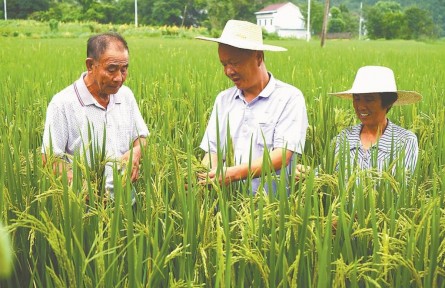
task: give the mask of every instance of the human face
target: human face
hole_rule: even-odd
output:
[[[223,44],[220,44],[218,50],[220,61],[224,68],[224,72],[227,77],[232,80],[237,88],[244,91],[252,89],[257,83],[259,78],[261,57],[257,54],[261,52],[241,49],[231,46]]]
[[[371,128],[383,128],[386,124],[386,115],[387,111],[386,107],[382,107],[381,96],[377,93],[370,93],[366,94],[353,94],[353,105],[357,116],[364,126]]]
[[[110,43],[110,44],[106,51],[101,55],[100,59],[96,60],[90,58],[91,64],[89,71],[93,79],[93,90],[97,93],[99,97],[103,98],[107,97],[111,94],[116,94],[126,80],[129,63],[129,58],[128,51],[120,45],[116,43]]]

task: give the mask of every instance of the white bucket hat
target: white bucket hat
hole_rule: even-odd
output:
[[[277,46],[263,44],[262,32],[262,28],[255,24],[246,21],[234,20],[229,20],[226,24],[220,37],[218,38],[214,38],[199,36],[195,38],[197,39],[216,42],[224,44],[243,49],[251,50],[264,51],[286,51],[287,49]]]
[[[357,72],[352,88],[349,90],[341,92],[328,93],[344,99],[352,99],[353,94],[373,93],[390,92],[396,92],[398,97],[394,105],[402,105],[415,103],[421,100],[422,96],[418,93],[414,91],[409,91],[397,90],[395,79],[393,71],[389,68],[381,66],[365,66],[360,68]]]

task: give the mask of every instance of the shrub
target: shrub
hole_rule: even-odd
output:
[[[59,22],[55,19],[51,19],[49,22],[50,31],[53,32],[57,32],[58,30],[58,26]]]

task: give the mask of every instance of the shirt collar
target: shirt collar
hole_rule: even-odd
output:
[[[385,129],[383,134],[380,139],[381,140],[386,140],[390,142],[393,136],[392,134],[393,132],[394,125],[388,118],[387,120],[387,125],[386,129]]]
[[[77,96],[82,105],[82,106],[86,106],[98,104],[98,103],[91,93],[88,89],[85,83],[84,78],[86,76],[87,72],[83,72],[80,77],[74,84]],[[113,103],[120,104],[122,101],[122,96],[120,92],[119,94],[120,89],[117,94],[111,94],[110,97],[110,102],[115,102]]]
[[[394,124],[388,119],[387,118],[388,123],[386,128],[383,134],[380,138],[378,142],[378,146],[377,145],[373,145],[370,149],[375,149],[377,148],[380,150],[388,152],[391,148],[381,143],[391,143],[393,138],[393,134]],[[349,143],[361,143],[360,140],[360,132],[363,126],[363,124],[359,124],[357,125],[352,127],[351,133],[348,135],[348,139]],[[358,148],[358,146],[356,145],[351,145],[349,149],[354,150]]]
[[[357,143],[353,145],[349,145],[351,146],[351,150],[354,149],[359,148],[356,146],[359,146],[361,142],[360,141],[360,133],[362,128],[362,124],[360,124],[353,126],[351,129],[351,133],[348,134],[348,142],[351,143]]]
[[[384,145],[381,143],[391,143],[395,142],[396,139],[395,139],[393,134],[395,125],[388,119],[387,120],[387,126],[384,132],[379,140],[379,150],[383,150],[388,152],[392,149],[391,148],[392,145]]]
[[[275,89],[276,84],[276,80],[273,75],[269,72],[268,73],[269,77],[269,81],[266,86],[259,94],[255,99],[259,97],[263,98],[267,98],[268,97],[272,94]],[[243,91],[237,88],[236,87],[234,95],[235,99],[239,98],[244,99],[244,97],[242,92]]]

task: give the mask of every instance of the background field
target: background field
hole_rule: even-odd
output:
[[[224,76],[217,57],[216,44],[188,39],[144,38],[128,37],[130,49],[130,73],[126,83],[134,92],[151,133],[138,184],[138,208],[133,212],[128,201],[130,186],[123,184],[115,205],[86,207],[83,198],[86,193],[94,193],[94,183],[100,178],[83,165],[81,158],[74,168],[79,177],[70,188],[64,178],[56,178],[41,166],[39,153],[47,103],[54,94],[77,79],[84,68],[86,38],[37,39],[0,37],[0,94],[4,101],[0,108],[0,218],[10,231],[15,249],[15,269],[12,277],[0,283],[1,287],[186,287],[201,285],[211,287],[356,287],[445,287],[445,226],[444,193],[445,134],[444,83],[445,76],[444,43],[424,43],[401,41],[329,41],[323,50],[318,42],[288,41],[267,42],[289,48],[285,53],[266,53],[266,65],[275,77],[299,87],[305,95],[310,123],[303,162],[312,165],[322,164],[325,169],[318,177],[311,176],[303,183],[295,184],[289,197],[281,190],[275,195],[258,195],[254,197],[238,192],[242,185],[206,189],[194,186],[185,192],[184,183],[194,183],[193,170],[203,153],[198,149],[216,93],[232,84]],[[392,121],[415,132],[419,140],[420,152],[416,174],[407,182],[401,172],[394,177],[387,173],[361,179],[360,186],[354,181],[345,182],[343,176],[333,172],[331,140],[342,128],[357,123],[350,102],[330,97],[326,93],[348,89],[358,68],[364,65],[383,65],[393,68],[400,89],[419,91],[425,97],[421,103],[411,106],[393,108],[388,115]],[[275,176],[269,173],[263,176],[266,182]],[[331,221],[338,222],[335,230]]]

